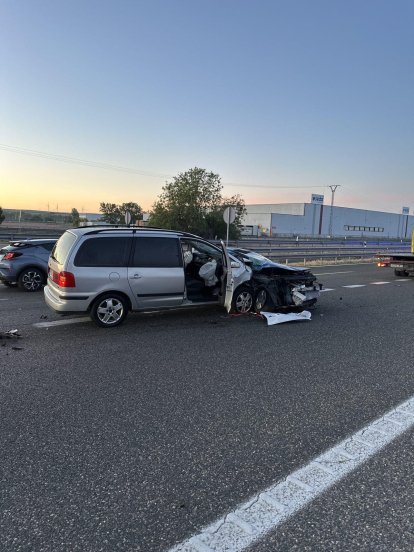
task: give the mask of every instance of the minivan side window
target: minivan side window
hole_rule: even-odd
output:
[[[136,267],[163,268],[169,268],[182,267],[182,255],[179,240],[175,238],[153,237],[137,237],[135,240],[135,249],[131,266]]]
[[[127,237],[104,237],[100,238],[89,238],[81,245],[77,253],[74,261],[74,265],[80,267],[126,267],[128,263],[129,243],[130,239]]]

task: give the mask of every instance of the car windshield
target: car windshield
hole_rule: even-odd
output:
[[[267,258],[257,253],[249,251],[233,250],[229,252],[237,256],[241,261],[243,257],[245,257],[249,258],[252,262],[253,268],[259,268],[264,265],[272,262]]]

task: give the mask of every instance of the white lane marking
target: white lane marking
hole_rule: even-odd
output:
[[[347,286],[343,286],[341,287],[348,288],[352,288],[365,287],[365,285],[345,285]]]
[[[324,292],[333,291],[336,289],[330,288],[326,288],[320,291]]]
[[[227,514],[197,534],[170,549],[170,552],[217,552],[221,551],[238,552],[246,549],[270,531],[274,529],[344,477],[361,465],[400,435],[414,426],[414,395],[409,400],[393,409],[350,437],[344,440],[281,481],[277,482],[248,500],[237,509]]]
[[[391,282],[387,281],[381,281],[379,282],[371,282],[371,285],[377,285],[388,284]]]
[[[342,274],[352,273],[355,271],[345,271],[343,272],[335,272],[321,273],[317,273],[319,274],[314,273],[315,276],[327,275]]]
[[[362,263],[341,263],[340,265],[336,264],[332,265],[319,265],[319,268],[340,268],[348,266],[352,266],[353,267],[357,266],[366,265],[366,266],[370,265],[372,266],[378,264],[375,262],[366,262]],[[304,268],[318,268],[317,266],[311,267],[308,267],[308,266]]]
[[[10,299],[7,298],[4,298],[0,299],[0,301],[6,301]]]
[[[80,323],[90,321],[90,317],[83,317],[81,318],[73,318],[65,320],[59,320],[55,321],[45,322],[34,323],[33,326],[41,328],[64,325]]]
[[[406,282],[411,280],[409,279],[399,279],[394,281],[398,282]]]

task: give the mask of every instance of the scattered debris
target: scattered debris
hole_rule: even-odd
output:
[[[23,350],[23,348],[22,347],[18,347],[14,346],[13,345],[12,350],[17,350],[15,351],[19,350]]]
[[[6,332],[0,332],[0,339],[7,339],[20,338],[21,336],[22,335],[17,332],[20,332],[16,329],[14,330],[10,330]]]
[[[262,316],[266,318],[268,325],[273,325],[291,321],[304,320],[311,320],[311,313],[308,311],[303,311],[300,313],[291,313],[287,314],[275,313],[261,312]]]
[[[40,319],[46,319],[49,317],[46,315],[42,315],[41,314]]]

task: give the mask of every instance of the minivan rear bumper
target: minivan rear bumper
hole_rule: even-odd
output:
[[[44,295],[47,306],[56,312],[86,312],[90,303],[89,296],[78,296],[74,295],[66,297],[61,295],[57,298],[52,294],[48,285],[44,286]]]

